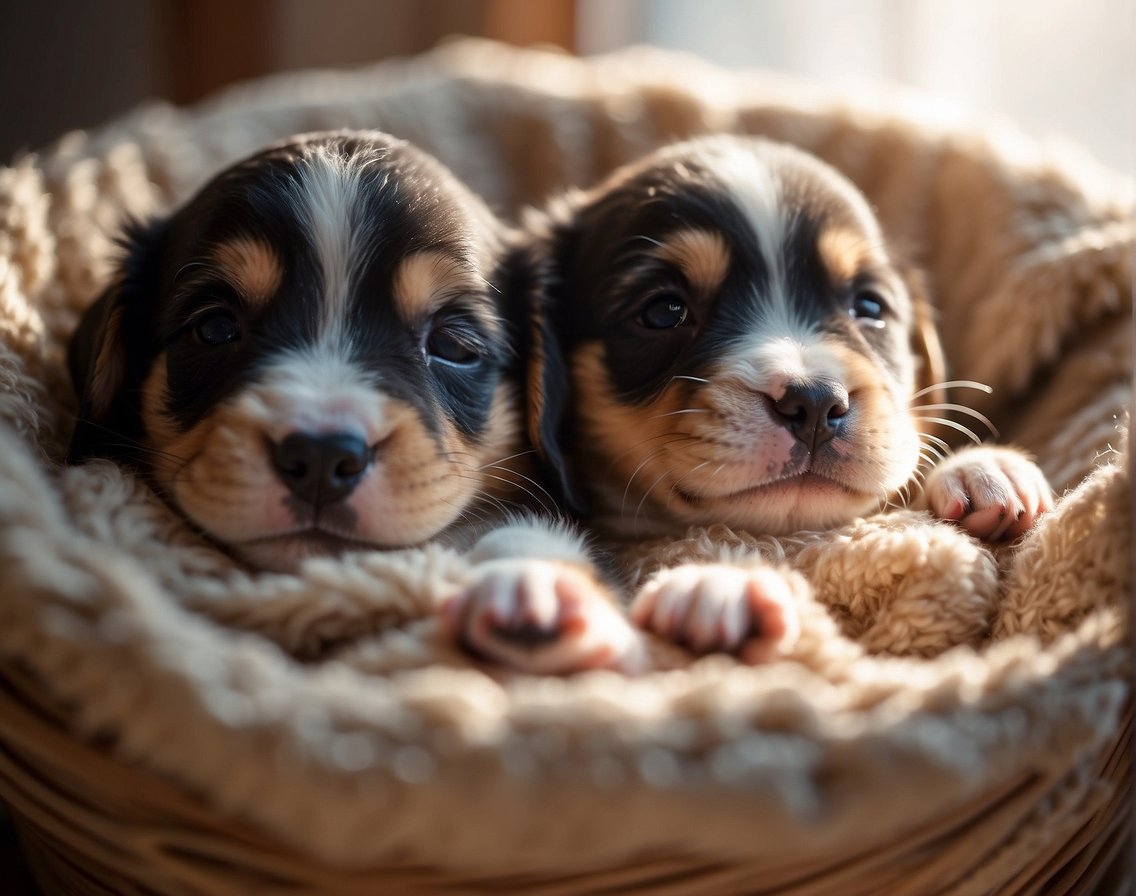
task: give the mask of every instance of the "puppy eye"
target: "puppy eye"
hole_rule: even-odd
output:
[[[240,340],[240,329],[236,319],[229,311],[216,311],[205,316],[196,326],[194,331],[199,341],[206,345],[217,346]]]
[[[878,292],[868,289],[864,289],[857,292],[853,297],[849,313],[855,318],[875,327],[881,327],[885,325],[883,319],[888,307],[885,301]]]
[[[480,360],[479,348],[469,335],[457,327],[450,325],[437,327],[428,335],[425,346],[427,352],[430,356],[455,365],[470,365]]]
[[[639,318],[640,323],[651,329],[674,329],[684,324],[688,318],[688,306],[674,293],[665,293],[652,299],[643,309]]]

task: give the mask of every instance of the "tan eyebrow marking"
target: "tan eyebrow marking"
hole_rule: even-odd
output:
[[[877,249],[878,242],[865,233],[848,227],[830,227],[823,230],[818,239],[817,249],[821,260],[833,284],[843,284],[853,279],[866,268],[879,266],[882,260]]]
[[[413,319],[429,313],[435,309],[439,297],[465,289],[470,279],[455,259],[439,251],[423,251],[407,257],[400,265],[394,278],[393,291],[397,306],[405,320]]]
[[[463,294],[482,295],[487,287],[474,270],[449,254],[437,251],[429,250],[411,255],[400,264],[393,281],[393,296],[396,307],[404,320],[410,321],[427,317],[438,309],[447,299]],[[494,310],[486,307],[485,313],[477,316],[495,332],[499,329],[500,323]]]
[[[246,301],[255,306],[260,306],[267,302],[280,287],[283,277],[283,268],[275,251],[266,242],[248,237],[241,237],[214,247],[212,254],[221,271],[236,287]]]
[[[693,287],[704,292],[711,292],[720,287],[726,276],[730,260],[729,248],[721,235],[715,232],[701,229],[690,229],[676,232],[668,236],[657,254],[661,258],[676,265]]]

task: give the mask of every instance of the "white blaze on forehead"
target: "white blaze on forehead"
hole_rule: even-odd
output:
[[[787,250],[786,241],[793,223],[794,212],[786,198],[776,163],[767,160],[754,148],[726,143],[713,146],[709,164],[728,200],[734,203],[749,224],[749,233],[731,235],[734,240],[752,239],[764,265],[766,278],[753,286],[758,291],[752,298],[752,318],[737,357],[759,359],[758,367],[764,370],[803,371],[814,370],[810,375],[840,378],[832,371],[842,365],[826,357],[820,332],[815,324],[809,322],[789,292],[786,276]]]
[[[718,146],[709,162],[711,170],[720,181],[725,197],[736,205],[750,225],[751,233],[734,237],[738,239],[753,238],[765,266],[767,277],[762,304],[774,318],[787,318],[791,313],[785,286],[785,267],[784,260],[785,242],[790,223],[791,210],[783,202],[781,184],[774,168],[750,148],[728,145]]]
[[[357,159],[319,152],[307,158],[300,168],[296,199],[299,213],[305,224],[320,267],[322,279],[322,308],[320,334],[322,340],[337,341],[344,336],[343,326],[349,305],[353,279],[363,259],[362,223],[358,208],[360,201],[360,176],[365,168]]]

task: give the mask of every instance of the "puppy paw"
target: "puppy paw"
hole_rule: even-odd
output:
[[[977,447],[966,450],[936,466],[928,476],[925,491],[929,508],[938,518],[957,522],[969,533],[985,541],[994,541],[1017,538],[1031,528],[1042,513],[1053,508],[1053,494],[1045,476],[1035,463],[1013,449],[989,447]]]
[[[480,657],[522,672],[537,674],[564,674],[599,668],[614,668],[636,672],[642,660],[641,638],[621,613],[609,593],[583,568],[566,562],[530,559],[491,560],[476,566],[474,581],[443,607],[444,629],[461,645]]]
[[[698,653],[724,652],[735,654],[744,662],[755,665],[773,660],[793,646],[801,631],[789,586],[775,570],[724,565],[687,564],[660,571],[642,587],[631,605],[631,616],[638,625]]]

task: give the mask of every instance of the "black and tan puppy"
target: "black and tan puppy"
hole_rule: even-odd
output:
[[[755,533],[776,534],[831,528],[886,506],[914,485],[922,454],[939,442],[921,434],[917,400],[938,386],[942,362],[928,306],[888,244],[865,198],[835,170],[801,151],[759,139],[719,136],[673,145],[619,171],[590,192],[570,196],[534,222],[539,252],[546,253],[548,358],[543,373],[549,395],[559,377],[570,383],[570,400],[550,403],[541,436],[550,468],[576,491],[590,521],[610,537],[679,535],[690,526],[722,523]],[[703,649],[739,649],[758,659],[793,628],[786,590],[768,570],[695,567],[663,571],[636,598],[631,612],[641,624]],[[924,493],[932,511],[989,540],[1020,534],[1050,505],[1051,491],[1037,467],[1013,450],[985,447],[961,451],[929,472]]]
[[[337,132],[293,137],[225,170],[169,218],[129,229],[124,260],[108,290],[87,313],[72,343],[70,363],[81,406],[69,456],[74,463],[97,455],[130,462],[143,471],[158,491],[205,534],[255,567],[289,571],[309,556],[416,546],[431,539],[471,550],[477,573],[448,613],[455,635],[484,654],[504,653],[515,667],[561,672],[604,663],[622,651],[630,630],[609,607],[578,538],[556,524],[507,519],[497,510],[514,505],[525,484],[520,372],[526,360],[510,318],[528,321],[524,273],[511,267],[504,229],[486,206],[435,160],[406,143],[375,132]]]

